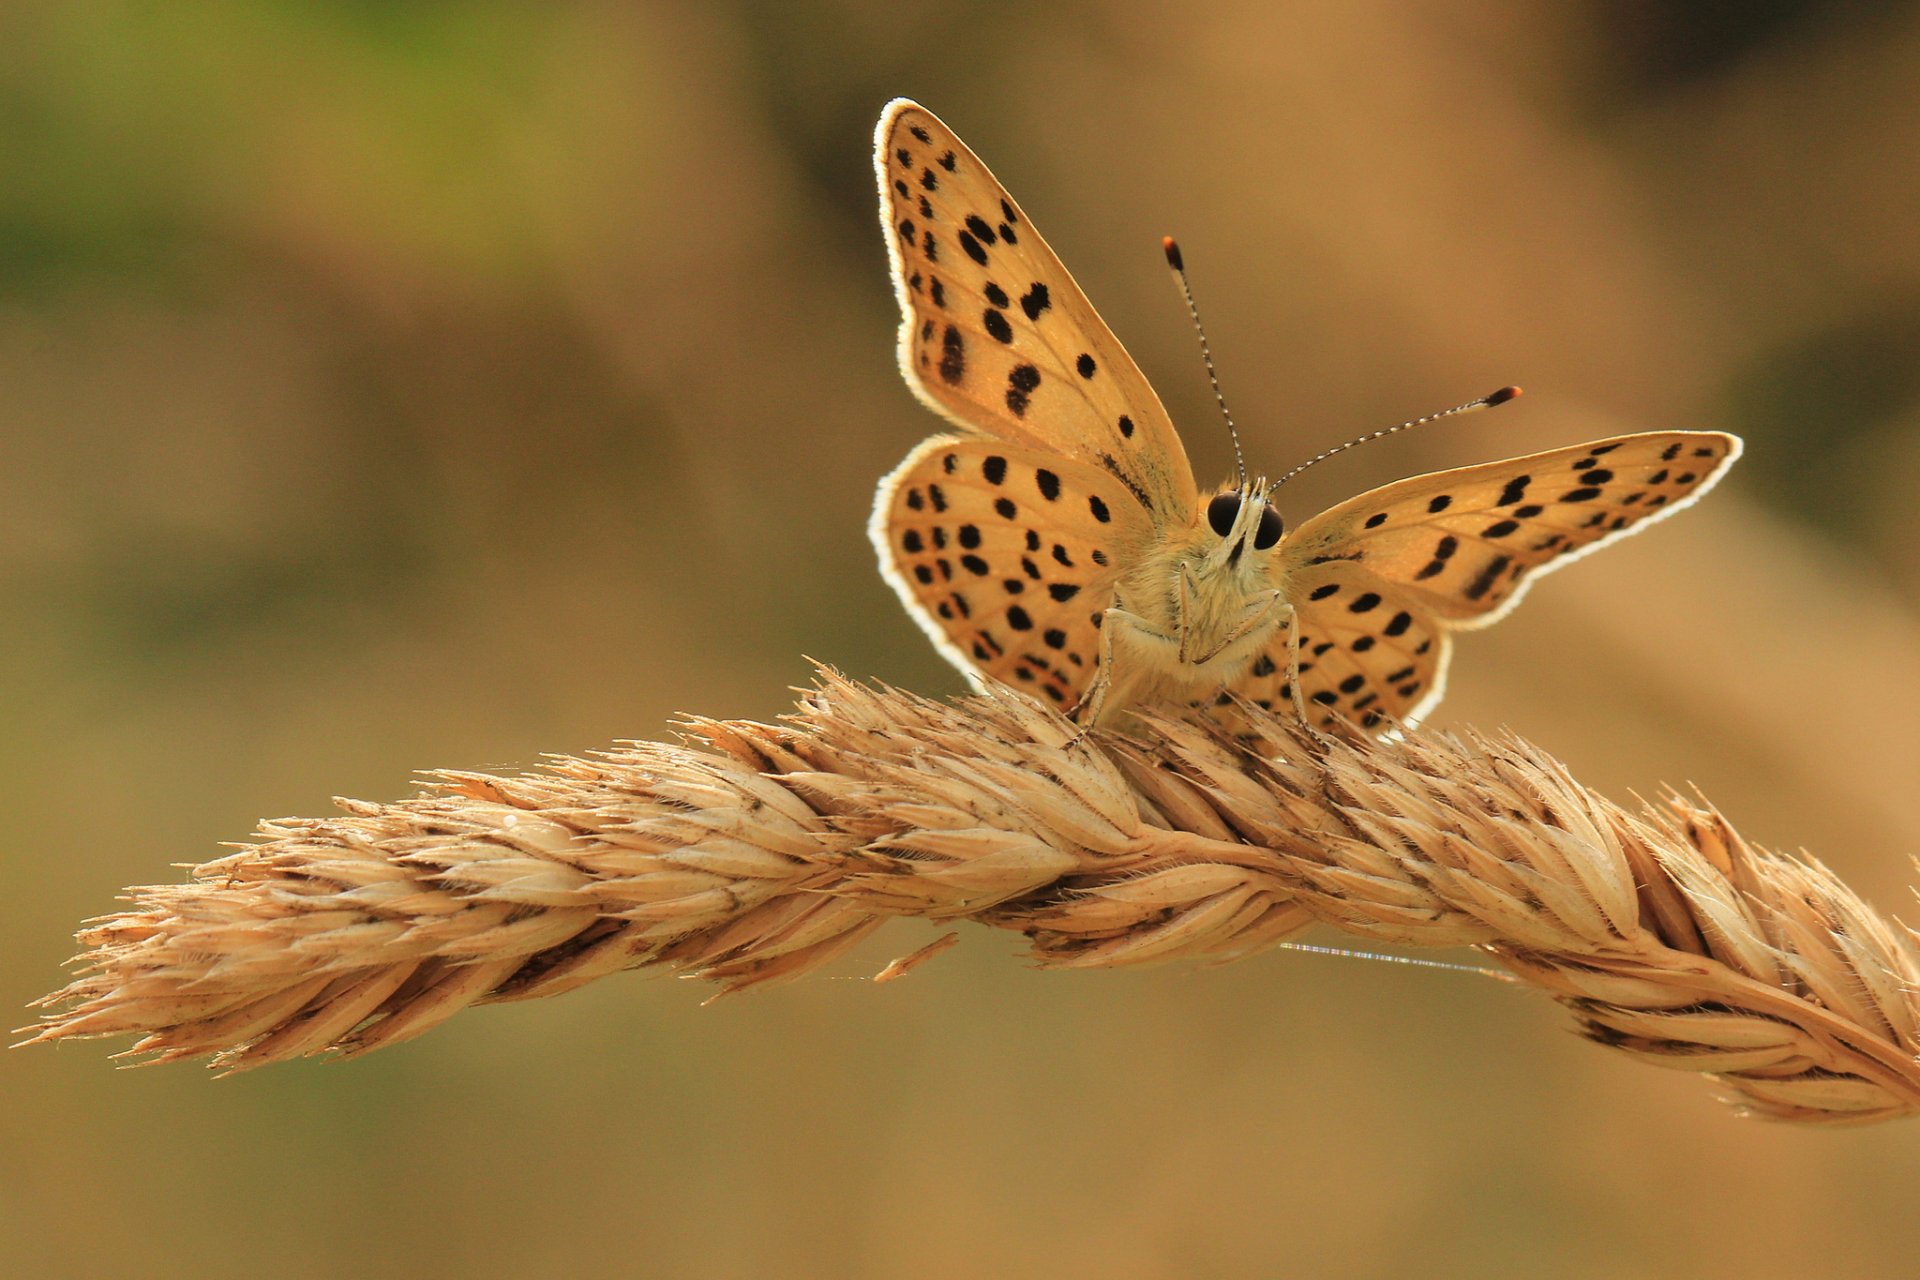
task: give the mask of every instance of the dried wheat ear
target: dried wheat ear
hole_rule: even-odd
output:
[[[152,1063],[210,1055],[214,1066],[235,1070],[322,1052],[348,1057],[419,1034],[470,1004],[553,995],[619,970],[652,964],[713,981],[723,994],[814,970],[895,915],[973,922],[1022,931],[1043,967],[1082,968],[1247,955],[1321,921],[1373,941],[1477,947],[1566,1005],[1587,1037],[1648,1063],[1707,1073],[1745,1111],[1775,1119],[1836,1123],[1886,1119],[1920,1110],[1920,957],[1912,931],[1876,913],[1820,865],[1750,847],[1716,810],[1679,798],[1631,812],[1586,790],[1546,753],[1515,738],[1415,732],[1398,741],[1322,737],[1247,707],[1251,736],[1232,738],[1202,723],[1156,722],[1124,735],[1082,734],[1056,714],[1009,696],[942,704],[825,675],[781,725],[690,720],[695,745],[637,743],[516,776],[437,772],[430,793],[391,805],[341,800],[344,816],[269,821],[240,852],[194,867],[187,883],[131,889],[132,908],[88,924],[74,982],[36,1003],[47,1012],[24,1043],[137,1032],[125,1056]],[[892,977],[949,943],[945,940],[888,968]]]

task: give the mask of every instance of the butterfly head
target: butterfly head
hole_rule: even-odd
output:
[[[1267,483],[1263,479],[1223,490],[1210,499],[1205,508],[1206,524],[1219,541],[1208,549],[1207,559],[1215,569],[1232,569],[1252,560],[1246,553],[1269,551],[1280,542],[1284,532],[1284,522],[1269,500]]]

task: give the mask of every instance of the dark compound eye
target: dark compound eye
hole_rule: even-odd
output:
[[[1222,537],[1226,536],[1231,530],[1240,508],[1241,498],[1238,492],[1229,491],[1218,494],[1210,501],[1207,511],[1208,523],[1215,533]]]
[[[1282,519],[1270,505],[1262,511],[1254,541],[1255,550],[1263,550],[1273,547],[1281,538],[1284,528]]]

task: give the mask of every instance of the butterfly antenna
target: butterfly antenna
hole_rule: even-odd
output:
[[[1266,492],[1271,494],[1290,479],[1333,456],[1360,445],[1456,415],[1504,404],[1522,394],[1521,387],[1509,385],[1475,400],[1352,439],[1320,454],[1295,467],[1270,485]]]
[[[1239,488],[1244,489],[1246,485],[1246,474],[1240,441],[1217,378],[1209,346],[1186,274],[1181,251],[1174,238],[1163,236],[1163,248],[1169,265],[1176,277],[1197,332],[1209,381],[1226,423],[1234,447]]]

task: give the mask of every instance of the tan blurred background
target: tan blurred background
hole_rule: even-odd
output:
[[[75,924],[274,815],[320,813],[334,794],[397,799],[421,767],[503,767],[664,731],[675,711],[772,717],[815,657],[932,693],[961,688],[882,586],[862,532],[873,482],[936,423],[900,385],[867,147],[882,102],[910,93],[947,118],[1012,187],[1162,391],[1208,480],[1231,459],[1155,239],[1180,234],[1252,460],[1271,472],[1343,438],[1519,381],[1521,404],[1352,454],[1291,488],[1291,518],[1397,476],[1630,430],[1702,426],[1743,432],[1749,456],[1701,508],[1546,582],[1507,623],[1462,643],[1441,724],[1514,725],[1611,795],[1698,783],[1756,840],[1812,850],[1885,909],[1908,913],[1920,805],[1920,6],[1887,2],[1224,4],[1168,22],[1156,3],[280,4],[6,5],[0,15],[0,792],[6,815],[0,1006],[57,986]],[[1041,975],[984,930],[901,984],[854,981],[933,934],[903,923],[834,973],[704,1010],[687,984],[626,976],[565,999],[472,1012],[422,1040],[338,1068],[304,1063],[219,1082],[190,1066],[117,1074],[100,1043],[0,1056],[0,1252],[11,1275],[1019,1276],[1909,1276],[1919,1245],[1920,1125],[1814,1133],[1739,1121],[1697,1079],[1647,1070],[1578,1043],[1549,1004],[1477,978],[1278,952],[1223,969]]]

